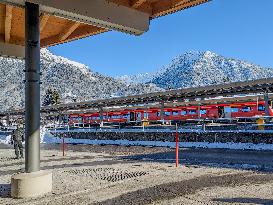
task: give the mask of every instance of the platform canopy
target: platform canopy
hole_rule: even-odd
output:
[[[25,173],[12,176],[11,183],[11,196],[15,198],[26,198],[39,196],[51,192],[52,188],[52,173],[40,170],[40,131],[41,125],[40,118],[40,105],[41,101],[40,96],[41,72],[40,65],[40,48],[59,44],[97,34],[111,30],[115,30],[135,35],[140,35],[148,30],[151,19],[201,4],[209,0],[0,0],[0,56],[25,58],[25,102],[25,115],[24,119],[25,125]],[[102,123],[104,118],[100,118]]]
[[[94,35],[111,30],[116,30],[136,35],[140,35],[148,30],[150,20],[162,16],[169,14],[201,4],[210,0],[0,0],[0,55],[4,56],[19,57],[24,57],[24,41],[25,30],[24,21],[25,23],[24,8],[25,2],[35,3],[40,5],[40,35],[41,47],[45,47],[63,43],[74,40]]]

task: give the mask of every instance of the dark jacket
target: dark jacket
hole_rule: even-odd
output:
[[[24,132],[23,128],[17,128],[17,129],[13,131],[12,138],[13,142],[24,142]]]

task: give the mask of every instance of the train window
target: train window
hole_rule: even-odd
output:
[[[189,110],[189,114],[194,115],[192,114],[196,114],[196,110]]]
[[[157,117],[160,117],[160,112],[157,112]]]
[[[178,116],[179,112],[177,111],[173,111],[172,114],[174,116]]]
[[[242,108],[242,112],[250,112],[251,111],[251,107],[247,106],[243,107]]]
[[[201,109],[200,112],[201,115],[203,115],[207,113],[208,112],[204,109]]]
[[[231,108],[231,112],[238,112],[240,110],[236,107],[232,107],[234,108]]]
[[[258,105],[258,111],[265,111],[265,106],[261,105]]]
[[[137,118],[141,118],[141,113],[139,111],[137,114]]]
[[[167,111],[165,112],[164,113],[165,116],[170,116],[171,114],[171,113]]]
[[[146,111],[144,114],[144,118],[148,118],[149,115]]]
[[[181,115],[186,116],[187,115],[187,111],[186,110],[182,110],[181,113]]]
[[[129,119],[130,115],[128,114],[123,114],[123,118],[125,119]]]
[[[224,112],[226,113],[230,113],[231,111],[231,107],[224,107]]]

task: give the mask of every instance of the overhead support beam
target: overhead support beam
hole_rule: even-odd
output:
[[[106,0],[65,0],[4,0],[7,2],[23,6],[25,1],[36,4],[40,4],[40,11],[59,17],[68,19],[74,21],[80,22],[85,24],[94,25],[103,28],[115,30],[136,35],[139,35],[147,31],[148,31],[150,18],[149,14],[139,11],[135,9],[113,3]]]
[[[44,47],[56,45],[60,43],[60,35],[58,35],[48,38],[46,38],[41,40],[41,47]],[[83,38],[91,35],[95,35],[101,33],[106,32],[107,30],[103,28],[99,28],[99,29],[96,27],[93,28],[94,31],[91,31],[91,29],[87,30],[90,31],[85,33],[87,34],[81,34],[81,38]],[[63,41],[61,41],[61,43],[66,42],[72,41],[78,39],[78,35],[76,34],[80,33],[80,30],[84,27],[79,27],[79,28],[74,31],[76,32],[72,32],[70,36]]]
[[[0,42],[0,56],[7,57],[23,59],[25,58],[25,48],[26,47],[17,45],[5,43]]]
[[[12,14],[13,7],[14,6],[6,5],[6,9],[5,22],[5,42],[8,43],[9,43],[11,34],[11,30]]]
[[[42,32],[46,25],[49,18],[49,15],[45,14],[42,14],[40,18],[40,32]]]
[[[80,25],[80,23],[78,22],[74,22],[76,23],[73,23],[66,28],[60,36],[60,41],[64,41],[77,29]]]
[[[141,6],[141,5],[147,1],[148,0],[132,0],[132,4],[131,2],[132,8],[137,8]]]

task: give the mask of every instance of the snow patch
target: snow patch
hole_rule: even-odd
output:
[[[11,140],[11,135],[0,135],[0,143],[6,144],[10,144]]]
[[[119,140],[97,140],[83,139],[65,138],[65,143],[70,144],[81,144],[102,145],[113,145],[134,146],[143,146],[162,147],[166,147],[175,148],[175,142],[164,141],[141,141]],[[232,143],[234,142],[226,143],[219,143],[199,142],[179,142],[179,147],[188,148],[219,148],[224,149],[245,150],[273,150],[273,144],[268,144],[238,143]],[[49,134],[44,142],[45,143],[62,143],[62,139],[54,137],[54,136]]]

